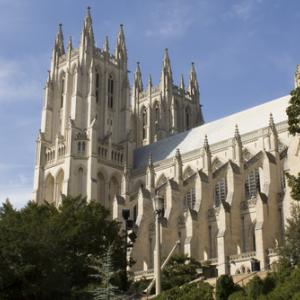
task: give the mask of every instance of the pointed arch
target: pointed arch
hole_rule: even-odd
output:
[[[60,169],[57,173],[56,177],[55,178],[55,201],[56,205],[60,205],[59,204],[61,200],[61,196],[63,191],[64,173],[63,169]]]
[[[106,203],[105,198],[105,177],[102,172],[98,172],[97,177],[97,196],[96,201],[100,202],[102,206],[103,204],[104,208]]]
[[[120,195],[120,182],[114,174],[110,179],[109,184],[109,206],[112,212],[113,205],[113,202],[115,198],[115,196]]]
[[[191,128],[192,126],[191,127],[192,121],[191,123],[192,119],[191,110],[190,106],[186,106],[185,109],[185,129],[187,130]]]
[[[44,197],[45,202],[52,203],[54,202],[54,178],[51,173],[49,173],[46,178],[45,183],[45,199]]]
[[[108,108],[113,109],[114,107],[114,91],[115,87],[114,78],[111,72],[108,77],[107,87],[108,103]]]
[[[167,182],[167,179],[165,175],[163,174],[161,174],[157,180],[156,183],[155,188],[156,186],[156,190],[157,189],[163,185]]]
[[[190,177],[195,174],[195,170],[194,172],[193,170],[188,164],[187,168],[186,166],[183,172],[183,180],[185,180],[189,178]]]

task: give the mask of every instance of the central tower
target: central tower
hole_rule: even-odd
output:
[[[191,128],[203,123],[203,119],[199,102],[199,90],[194,63],[191,69],[188,88],[186,91],[182,77],[179,86],[174,85],[169,53],[165,50],[159,86],[154,87],[150,76],[147,88],[143,89],[142,77],[139,63],[136,68],[132,91],[129,84],[127,62],[127,51],[123,26],[121,24],[117,39],[114,54],[110,53],[108,37],[106,37],[102,49],[96,48],[90,8],[88,8],[84,21],[78,49],[73,48],[71,37],[65,50],[62,25],[59,26],[52,53],[51,66],[45,87],[45,97],[42,114],[41,129],[38,136],[37,143],[34,188],[34,200],[38,202],[46,201],[58,205],[61,199],[61,194],[76,196],[80,194],[89,200],[96,199],[113,212],[118,207],[118,201],[128,201],[131,190],[130,182],[134,149],[154,142],[171,135]]]

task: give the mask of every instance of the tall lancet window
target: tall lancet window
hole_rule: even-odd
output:
[[[186,130],[190,129],[191,125],[190,123],[191,121],[191,115],[190,108],[188,107],[186,107],[185,112]]]
[[[251,170],[246,177],[245,186],[245,193],[246,199],[250,199],[256,196],[257,193],[260,192],[260,182],[259,169],[257,168],[252,170]]]
[[[114,101],[114,83],[112,75],[110,73],[108,80],[108,107],[111,109],[113,109]]]
[[[95,87],[95,93],[96,103],[100,102],[99,101],[99,96],[100,80],[100,75],[98,71],[96,71]]]
[[[156,103],[154,108],[155,122],[155,134],[158,134],[159,126],[159,105],[160,104]]]
[[[147,135],[147,111],[145,107],[144,107],[142,111],[142,138],[143,140],[146,139]]]
[[[62,108],[64,104],[64,100],[65,86],[65,74],[63,74],[61,80],[61,97],[60,101],[61,100],[60,104],[60,108]]]
[[[221,179],[216,183],[214,193],[214,203],[215,207],[217,207],[221,204],[220,203],[225,201],[227,196],[227,182],[225,177]]]

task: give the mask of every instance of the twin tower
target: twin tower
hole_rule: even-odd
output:
[[[143,87],[141,70],[138,62],[131,87],[129,83],[127,61],[127,52],[124,31],[121,24],[114,53],[111,55],[108,38],[106,38],[102,49],[96,47],[90,10],[88,7],[84,22],[79,47],[73,48],[71,37],[65,50],[63,32],[60,24],[52,53],[51,68],[46,82],[41,127],[37,141],[34,189],[34,200],[40,202],[46,201],[58,204],[61,198],[61,194],[82,195],[90,199],[97,199],[109,208],[113,198],[118,195],[128,193],[128,185],[124,178],[133,171],[133,151],[137,148],[150,144],[156,141],[200,125],[204,122],[199,101],[199,87],[194,64],[192,64],[187,89],[182,76],[178,87],[174,83],[168,49],[165,50],[159,85],[154,87],[150,75],[146,88]]]

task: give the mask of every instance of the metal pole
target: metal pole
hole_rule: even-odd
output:
[[[161,292],[161,269],[160,262],[161,264],[161,260],[160,237],[160,212],[156,212],[155,230],[156,232],[156,240],[155,259],[155,269],[156,287],[156,296],[158,296]]]

